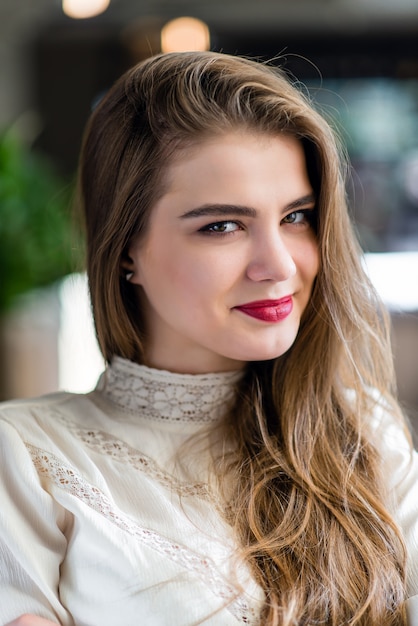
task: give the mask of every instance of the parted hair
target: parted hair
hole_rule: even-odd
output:
[[[266,626],[324,625],[392,626],[404,624],[405,552],[401,535],[385,505],[385,486],[380,476],[381,457],[371,426],[373,413],[383,407],[402,423],[402,416],[396,401],[387,315],[364,272],[360,252],[349,217],[346,199],[346,160],[332,127],[315,109],[309,98],[278,66],[212,52],[157,55],[138,64],[123,75],[102,99],[88,122],[82,148],[79,173],[79,187],[87,234],[87,265],[91,298],[98,340],[106,361],[117,355],[141,363],[144,358],[144,325],[135,289],[123,276],[122,265],[131,241],[145,233],[153,206],[164,193],[167,169],[178,151],[233,130],[297,137],[303,145],[309,177],[317,198],[316,232],[321,265],[294,344],[286,354],[271,361],[249,363],[237,391],[236,401],[222,425],[222,435],[234,440],[233,452],[216,459],[215,467],[221,489],[228,482],[228,503],[224,513],[235,531],[242,554],[266,594],[261,623]]]

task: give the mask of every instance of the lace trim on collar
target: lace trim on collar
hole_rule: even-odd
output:
[[[162,370],[158,370],[134,363],[116,356],[111,364],[100,378],[97,389],[121,409],[137,414],[152,420],[178,422],[210,423],[219,419],[226,411],[234,396],[235,385],[241,377],[241,371],[192,375],[174,373]]]

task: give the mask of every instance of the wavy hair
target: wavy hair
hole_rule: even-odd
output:
[[[223,133],[238,130],[295,136],[304,147],[309,176],[318,198],[317,234],[321,266],[294,345],[285,355],[272,361],[250,363],[238,390],[236,403],[222,426],[222,434],[235,440],[234,453],[217,460],[216,469],[221,487],[228,482],[228,506],[225,514],[235,530],[244,556],[265,593],[262,623],[266,626],[313,625],[399,626],[405,623],[404,608],[405,553],[401,535],[384,504],[385,492],[379,474],[380,457],[368,425],[379,395],[390,411],[403,420],[394,397],[393,374],[387,316],[363,270],[360,251],[349,219],[345,194],[346,172],[345,158],[331,127],[281,69],[246,59],[211,52],[159,55],[142,62],[123,75],[96,108],[88,124],[82,148],[79,183],[87,231],[87,265],[96,331],[103,354],[109,362],[114,354],[142,363],[145,330],[134,288],[121,275],[121,263],[133,238],[146,231],[150,210],[164,192],[167,168],[177,151]]]

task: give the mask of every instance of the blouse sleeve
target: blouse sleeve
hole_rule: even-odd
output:
[[[380,422],[381,451],[384,477],[388,492],[390,507],[395,519],[400,527],[405,541],[407,554],[407,593],[409,598],[408,605],[410,620],[409,625],[418,626],[418,453],[411,449],[410,443],[400,425],[388,414],[384,414]]]
[[[408,620],[408,626],[418,626],[418,594],[409,598],[406,603],[407,612]]]
[[[62,530],[69,521],[66,513],[51,497],[43,487],[26,446],[13,426],[6,422],[0,421],[0,457],[1,461],[0,484],[0,626],[4,625],[24,613],[32,613],[66,626],[73,626],[73,621],[59,600],[59,585],[60,565],[66,552],[66,541]]]

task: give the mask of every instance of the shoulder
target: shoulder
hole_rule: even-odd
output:
[[[63,392],[57,392],[33,398],[16,399],[3,402],[0,403],[0,418],[12,414],[16,415],[30,413],[32,409],[41,408],[46,408],[50,406],[58,405],[65,403],[74,398],[84,397],[80,395],[62,391]]]
[[[75,420],[81,422],[88,421],[88,415],[92,412],[93,406],[88,395],[82,395],[65,392],[59,392],[35,398],[9,401],[0,404],[0,436],[2,440],[8,436],[16,436],[27,442],[46,441],[49,437],[55,438],[60,431],[66,428],[68,423]]]
[[[53,415],[55,411],[62,410],[66,412],[76,410],[84,404],[88,403],[89,394],[76,394],[68,392],[57,392],[50,394],[41,396],[34,398],[20,399],[12,400],[0,403],[0,420],[14,420],[23,421],[28,417],[32,418],[37,415]]]
[[[407,577],[408,595],[418,594],[418,454],[413,448],[412,441],[405,422],[384,400],[377,398],[370,423],[372,430],[372,442],[380,454],[381,475],[387,499],[387,506],[401,530],[404,538],[407,554]]]
[[[416,452],[413,448],[412,437],[405,418],[396,404],[391,405],[390,401],[374,392],[370,394],[371,404],[371,409],[365,421],[371,443],[378,453],[380,460],[381,473],[384,485],[391,498],[403,493],[407,485],[409,490],[414,487],[416,500],[418,505],[418,457]]]
[[[370,394],[371,404],[372,408],[367,418],[367,425],[369,429],[372,442],[378,451],[383,461],[384,467],[392,463],[396,469],[396,474],[401,478],[402,472],[407,470],[414,457],[414,452],[412,442],[412,438],[405,419],[399,408],[395,404],[392,408],[389,401],[374,391]]]

